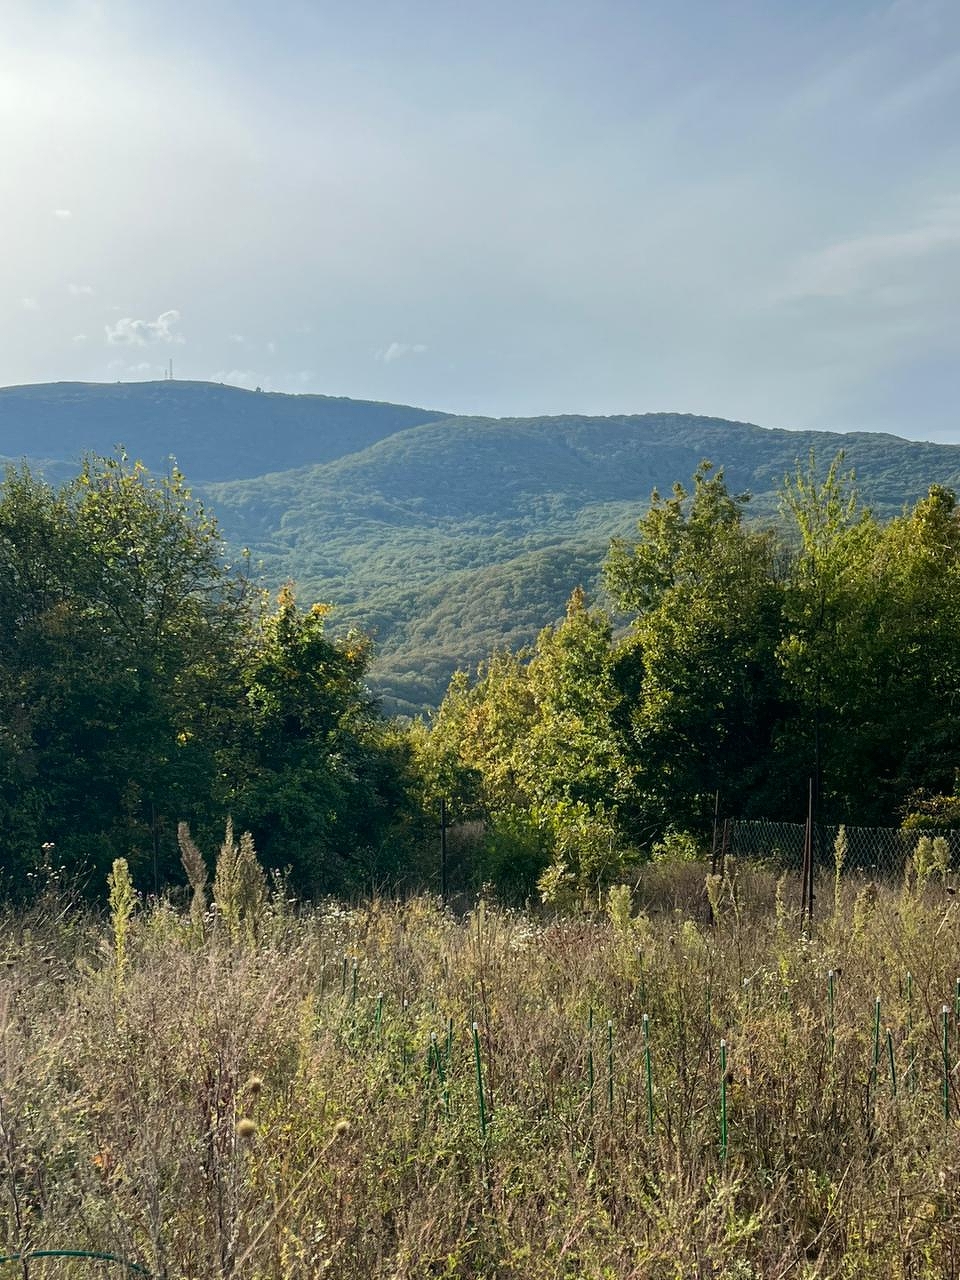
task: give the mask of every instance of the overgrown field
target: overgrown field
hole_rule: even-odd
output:
[[[710,925],[700,868],[649,868],[632,901],[615,891],[602,916],[535,920],[483,904],[461,919],[426,899],[299,911],[278,898],[259,906],[257,920],[181,911],[166,903],[114,905],[113,922],[69,910],[54,897],[2,923],[0,983],[0,1220],[5,1254],[64,1249],[111,1253],[167,1277],[651,1277],[935,1277],[960,1275],[960,1028],[960,907],[939,883],[884,888],[859,882],[823,887],[824,916],[805,939],[793,909],[796,888],[742,867],[713,891],[717,919]],[[32,1259],[0,1269],[36,1277],[122,1274],[116,1263]]]

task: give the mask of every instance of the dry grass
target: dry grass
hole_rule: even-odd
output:
[[[131,925],[120,983],[109,923],[51,910],[5,919],[0,948],[0,1220],[7,1252],[59,1248],[109,1251],[168,1277],[593,1277],[940,1277],[960,1274],[960,1222],[953,1212],[960,1180],[960,1100],[953,1066],[960,1058],[953,997],[960,968],[960,908],[933,886],[922,893],[848,885],[839,911],[805,941],[764,873],[741,874],[735,901],[727,885],[716,926],[705,924],[701,875],[656,870],[637,896],[664,909],[626,922],[585,919],[540,921],[482,906],[460,921],[426,900],[349,909],[331,905],[301,916],[273,903],[253,943],[208,920],[203,934],[164,903],[140,909]],[[116,1266],[34,1261],[26,1268],[33,1277],[121,1273]],[[727,1160],[719,1153],[720,1038],[729,1043]],[[478,1022],[490,1131],[481,1138],[471,1025]],[[950,1005],[949,1121],[942,1114],[941,1008]],[[653,1134],[648,1129],[642,1017],[649,1014],[655,1109]],[[881,998],[881,1053],[874,1070],[874,1000]],[[839,972],[832,1029],[827,1002],[827,970]],[[885,1043],[890,1027],[898,1079],[894,1097]],[[609,1073],[607,1019],[613,1025],[613,1071]]]

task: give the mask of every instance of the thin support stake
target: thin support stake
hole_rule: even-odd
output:
[[[614,1101],[614,1075],[613,1071],[614,1059],[614,1052],[613,1025],[612,1020],[608,1020],[607,1027],[608,1052],[607,1057],[607,1092],[608,1112],[612,1114]]]
[[[642,1019],[646,1083],[647,1119],[648,1134],[652,1136],[654,1131],[654,1102],[651,1055],[649,1028],[649,1017],[645,1012]]]
[[[876,1082],[880,1053],[880,1030],[881,1000],[880,996],[875,997],[874,1014],[874,1029],[873,1050],[872,1079]]]
[[[892,1097],[897,1098],[897,1075],[895,1061],[893,1035],[891,1029],[887,1028],[886,1032],[887,1052],[889,1067]]]
[[[481,1050],[478,1024],[474,1020],[472,1028],[475,1062],[479,1118],[482,1139],[485,1143],[487,1136],[487,1120],[483,1078]]]
[[[594,1097],[595,1073],[592,1036],[593,1022],[593,1010],[592,1005],[588,1011],[587,1069],[589,1113],[592,1119],[594,1113]]]
[[[950,1061],[949,1008],[945,1003],[942,1008],[942,1103],[944,1120],[948,1121],[950,1117],[950,1097],[949,1093]]]
[[[722,1164],[726,1166],[728,1145],[727,1110],[727,1046],[725,1038],[720,1040],[720,1067],[721,1071],[720,1086],[720,1158]]]
[[[911,1046],[908,1069],[908,1087],[911,1094],[916,1093],[916,1075],[914,1065],[914,1059],[915,1055],[912,1044],[913,1018],[912,1004],[913,984],[912,972],[907,971],[906,978],[907,1018],[908,1042]]]

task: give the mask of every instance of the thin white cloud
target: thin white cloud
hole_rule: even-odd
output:
[[[72,282],[68,284],[67,289],[70,295],[76,297],[86,297],[93,296],[95,292],[94,288],[88,284],[77,284]]]
[[[879,100],[875,110],[878,119],[899,116],[954,92],[960,84],[960,54],[953,54],[942,61],[899,84]]]
[[[271,340],[266,343],[266,349],[268,353],[272,355],[276,354],[277,348],[277,343],[273,340]]]
[[[21,306],[24,310],[31,311],[40,311],[40,306],[38,300],[34,297],[30,296],[21,297]]]
[[[64,221],[70,220],[73,215],[71,210],[64,208],[58,208],[53,211],[53,216],[59,220]]]
[[[75,344],[80,345],[87,342],[88,338],[86,334],[80,333],[74,335],[71,340]]]
[[[185,338],[173,331],[180,321],[180,312],[174,308],[162,313],[153,321],[140,320],[127,317],[121,319],[113,326],[105,325],[106,341],[111,344],[125,344],[143,346],[156,342],[183,343]]]
[[[410,355],[424,354],[428,349],[425,344],[419,343],[410,344],[395,341],[390,343],[388,347],[377,352],[374,357],[388,364]]]
[[[237,333],[228,334],[228,341],[238,345],[244,345],[246,341],[244,335]]]
[[[882,297],[890,272],[906,264],[915,264],[921,260],[960,249],[960,199],[955,198],[944,203],[914,226],[894,232],[866,234],[837,242],[802,258],[797,265],[782,295],[785,299],[824,298],[841,298],[868,292],[879,292]]]

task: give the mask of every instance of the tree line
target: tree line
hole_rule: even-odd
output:
[[[475,821],[474,879],[518,897],[599,883],[655,850],[687,848],[707,833],[718,793],[725,815],[801,818],[813,777],[822,819],[867,825],[900,823],[911,811],[945,823],[960,815],[955,775],[960,755],[960,518],[953,492],[939,486],[896,519],[881,522],[863,507],[838,461],[822,476],[812,461],[783,484],[781,521],[766,528],[749,521],[747,496],[730,494],[722,472],[702,463],[691,486],[653,497],[633,539],[614,542],[603,567],[609,610],[574,592],[563,620],[544,629],[532,649],[494,653],[473,675],[458,672],[430,723],[384,719],[366,688],[371,642],[359,632],[331,638],[327,605],[300,605],[289,586],[268,602],[241,563],[227,564],[221,533],[175,470],[160,479],[118,457],[89,460],[74,481],[56,489],[25,468],[10,469],[0,488],[0,846],[6,893],[19,892],[50,863],[99,885],[114,857],[126,856],[142,886],[159,888],[180,875],[176,825],[186,820],[200,843],[215,841],[227,817],[253,837],[264,864],[286,871],[295,890],[316,894],[429,882],[435,866],[436,813],[443,798],[454,822]]]
[[[613,543],[603,569],[613,612],[593,607],[577,591],[562,622],[544,630],[530,653],[494,655],[471,682],[462,672],[452,683],[423,747],[436,784],[485,815],[495,836],[488,842],[494,876],[507,849],[509,866],[552,891],[594,883],[655,850],[682,852],[708,836],[718,796],[723,815],[803,820],[812,779],[821,821],[896,826],[909,816],[945,826],[960,820],[956,773],[960,758],[960,518],[954,493],[938,485],[900,517],[882,523],[863,507],[839,459],[821,476],[812,458],[782,486],[780,520],[766,528],[747,520],[748,496],[729,493],[722,472],[702,463],[689,490],[678,483],[667,498],[655,493],[634,540]]]

